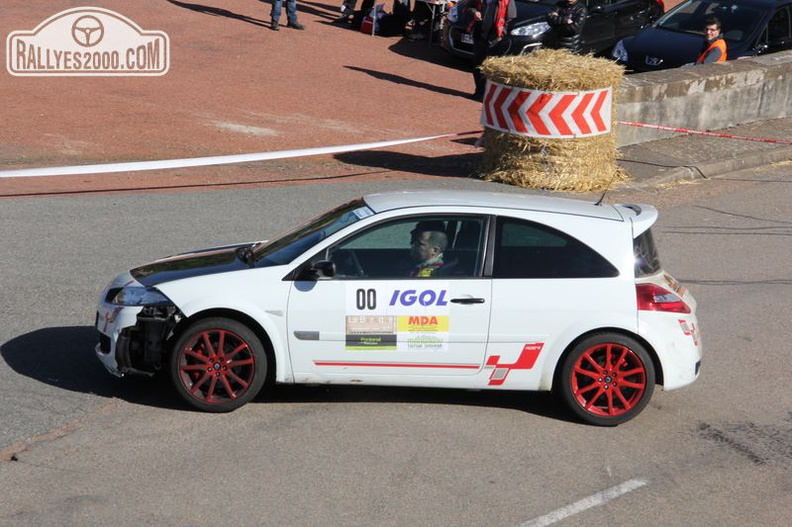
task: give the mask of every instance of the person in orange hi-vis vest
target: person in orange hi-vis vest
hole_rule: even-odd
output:
[[[727,46],[725,41],[721,32],[721,23],[719,19],[715,17],[710,17],[705,20],[704,30],[705,40],[702,47],[702,51],[695,64],[701,64],[719,62],[724,62],[727,58]]]

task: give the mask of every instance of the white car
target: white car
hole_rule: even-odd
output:
[[[659,213],[647,205],[610,205],[530,195],[443,190],[372,194],[342,205],[274,240],[208,249],[165,258],[136,268],[115,278],[102,293],[95,322],[101,338],[95,353],[109,371],[118,376],[168,371],[178,393],[191,405],[210,412],[229,412],[252,400],[267,383],[358,384],[473,389],[554,390],[581,421],[597,425],[616,425],[635,417],[648,404],[656,384],[675,390],[698,378],[702,351],[693,295],[661,268],[650,230]],[[430,265],[419,266],[421,243],[432,252]]]

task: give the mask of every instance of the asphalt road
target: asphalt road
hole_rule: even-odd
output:
[[[693,386],[674,392],[657,391],[650,406],[635,420],[614,429],[589,427],[571,421],[558,402],[544,394],[340,387],[277,387],[231,415],[210,415],[189,411],[175,398],[168,385],[154,380],[118,380],[109,376],[92,356],[94,299],[112,275],[135,264],[189,248],[267,237],[334,204],[369,191],[405,187],[405,182],[352,183],[169,194],[82,195],[0,201],[0,265],[2,324],[0,328],[0,489],[0,525],[358,525],[534,526],[539,525],[788,525],[792,460],[792,406],[787,319],[792,305],[789,265],[792,218],[788,204],[791,167],[778,165],[759,172],[657,190],[610,195],[608,199],[644,201],[657,205],[662,213],[655,232],[665,267],[692,289],[697,299],[706,353],[702,376]],[[408,182],[411,187],[476,187],[488,184],[462,178]]]

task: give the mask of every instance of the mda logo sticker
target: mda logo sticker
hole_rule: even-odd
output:
[[[31,31],[14,31],[8,35],[6,49],[6,65],[9,73],[18,76],[160,76],[166,74],[169,68],[169,39],[167,34],[161,31],[144,31],[130,19],[113,11],[96,7],[79,7],[57,13],[44,21]]]

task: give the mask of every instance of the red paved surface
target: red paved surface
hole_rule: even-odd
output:
[[[146,30],[162,30],[170,36],[170,71],[162,77],[15,77],[4,71],[0,74],[3,126],[0,130],[0,169],[207,156],[371,142],[479,129],[479,104],[463,97],[472,90],[472,80],[463,63],[451,59],[440,48],[398,38],[373,37],[330,24],[341,2],[299,2],[299,20],[307,26],[306,32],[284,28],[276,33],[268,29],[270,4],[255,0],[164,0],[141,2],[105,1],[92,4],[124,14]],[[363,174],[369,177],[420,177],[423,162],[434,166],[427,174],[443,172],[443,156],[477,152],[471,145],[446,140],[386,149],[395,153],[398,176],[387,166],[382,154],[313,157],[242,165],[139,173],[0,180],[0,195],[83,189],[104,189],[296,179]],[[49,16],[66,9],[87,4],[82,1],[4,0],[0,25],[3,37],[16,30],[31,30]]]
[[[4,70],[0,75],[3,126],[0,130],[0,169],[38,167],[221,155],[371,142],[479,129],[479,104],[464,97],[472,90],[472,79],[466,65],[425,42],[371,36],[333,25],[341,1],[298,1],[300,21],[307,26],[306,32],[284,28],[275,34],[268,27],[270,4],[256,0],[164,0],[136,2],[108,1],[86,3],[118,12],[147,30],[165,31],[170,37],[170,71],[161,77],[14,77]],[[476,168],[476,149],[467,141],[440,140],[387,149],[380,152],[314,157],[216,167],[101,175],[0,179],[0,196],[66,192],[206,185],[297,183],[323,178],[400,178],[465,175]],[[13,31],[30,30],[52,15],[69,8],[86,5],[85,1],[4,0],[0,28],[3,37]]]

